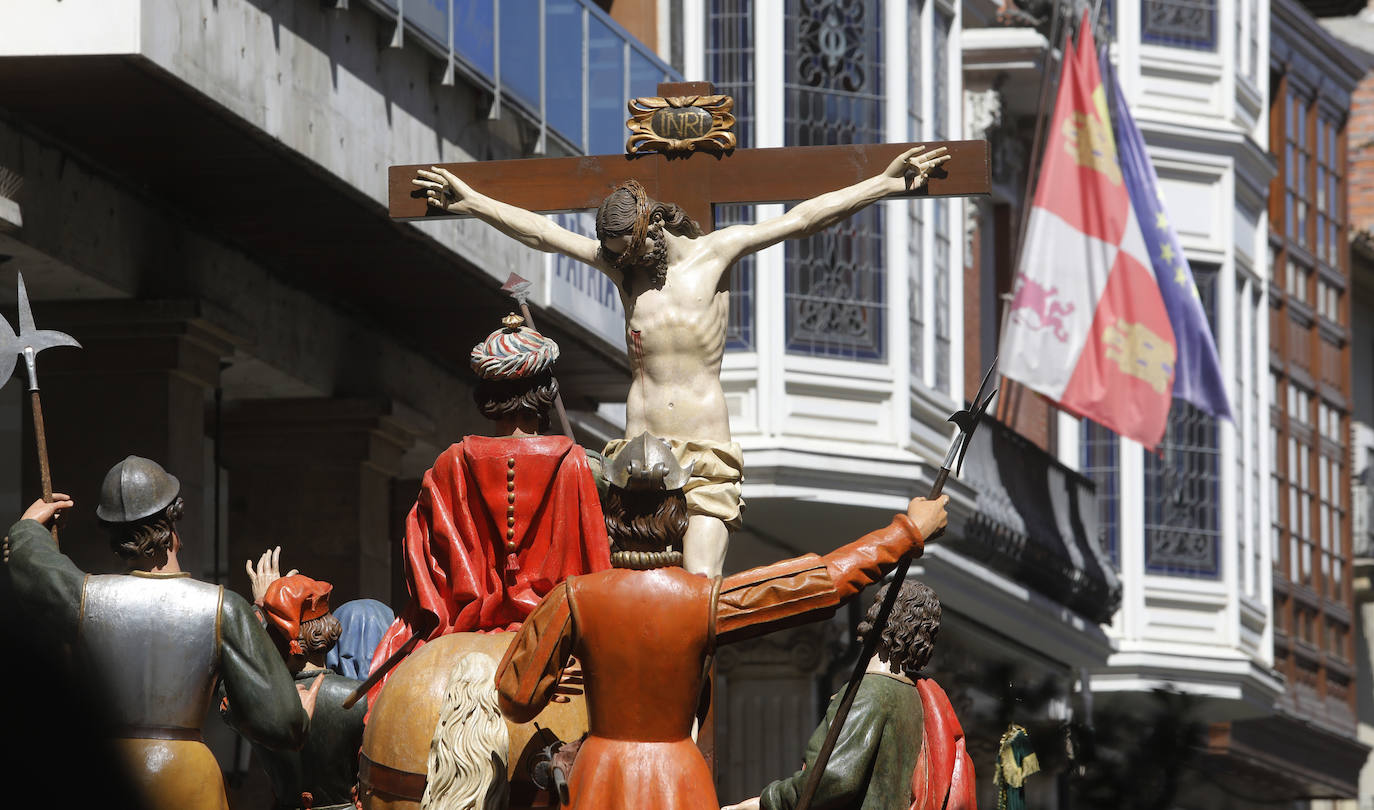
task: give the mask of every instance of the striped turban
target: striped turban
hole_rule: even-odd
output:
[[[473,347],[470,357],[470,364],[474,372],[485,380],[509,380],[530,378],[550,369],[559,356],[559,349],[554,341],[523,325],[525,321],[519,316],[512,314],[503,319],[504,327],[492,333],[481,343]]]

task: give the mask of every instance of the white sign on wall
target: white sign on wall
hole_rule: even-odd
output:
[[[547,254],[546,274],[547,300],[550,308],[573,320],[607,343],[610,350],[624,352],[624,310],[616,287],[606,276],[591,267],[559,254]],[[558,225],[594,239],[595,228],[593,215],[589,213],[561,213],[549,215]]]

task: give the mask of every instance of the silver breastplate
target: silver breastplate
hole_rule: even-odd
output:
[[[186,578],[154,578],[118,575],[93,575],[86,579],[78,641],[91,666],[97,670],[113,703],[114,720],[122,725],[199,729],[211,702],[218,667],[220,610],[223,587]]]

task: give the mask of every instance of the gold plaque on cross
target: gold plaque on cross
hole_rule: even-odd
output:
[[[632,133],[625,144],[628,154],[656,152],[667,154],[683,154],[695,151],[726,152],[736,147],[736,137],[733,131],[735,119],[731,113],[733,98],[726,95],[691,95],[670,97],[645,97],[632,99],[627,105],[631,117],[626,123]]]

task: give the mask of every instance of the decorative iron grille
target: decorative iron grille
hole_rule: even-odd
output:
[[[1095,539],[1108,557],[1116,570],[1120,571],[1119,537],[1117,516],[1120,468],[1119,455],[1120,442],[1117,434],[1110,429],[1088,419],[1081,419],[1080,424],[1081,471],[1095,483],[1098,514],[1098,535]]]
[[[1217,9],[1215,0],[1141,0],[1141,37],[1143,42],[1174,47],[1198,50],[1215,51],[1217,43],[1216,30]]]
[[[883,135],[883,68],[881,4],[874,0],[789,0],[785,9],[787,81],[785,87],[786,141],[791,146],[881,142]],[[884,328],[885,307],[881,209],[874,205],[839,225],[806,239],[786,243],[786,351],[795,354],[873,361],[885,361]]]
[[[1217,578],[1220,574],[1220,449],[1216,418],[1181,400],[1173,400],[1168,427],[1156,454],[1146,453],[1144,469],[1146,570],[1151,573],[1203,578]],[[1218,268],[1194,263],[1192,267],[1204,308],[1215,333],[1215,290]]]
[[[707,14],[706,60],[717,91],[734,97],[735,130],[740,148],[754,146],[754,28],[752,0],[711,0]],[[752,351],[755,347],[755,257],[750,255],[737,262],[731,271],[730,300],[725,349],[732,351]],[[717,228],[756,221],[756,208],[749,205],[718,205],[715,210]]]

